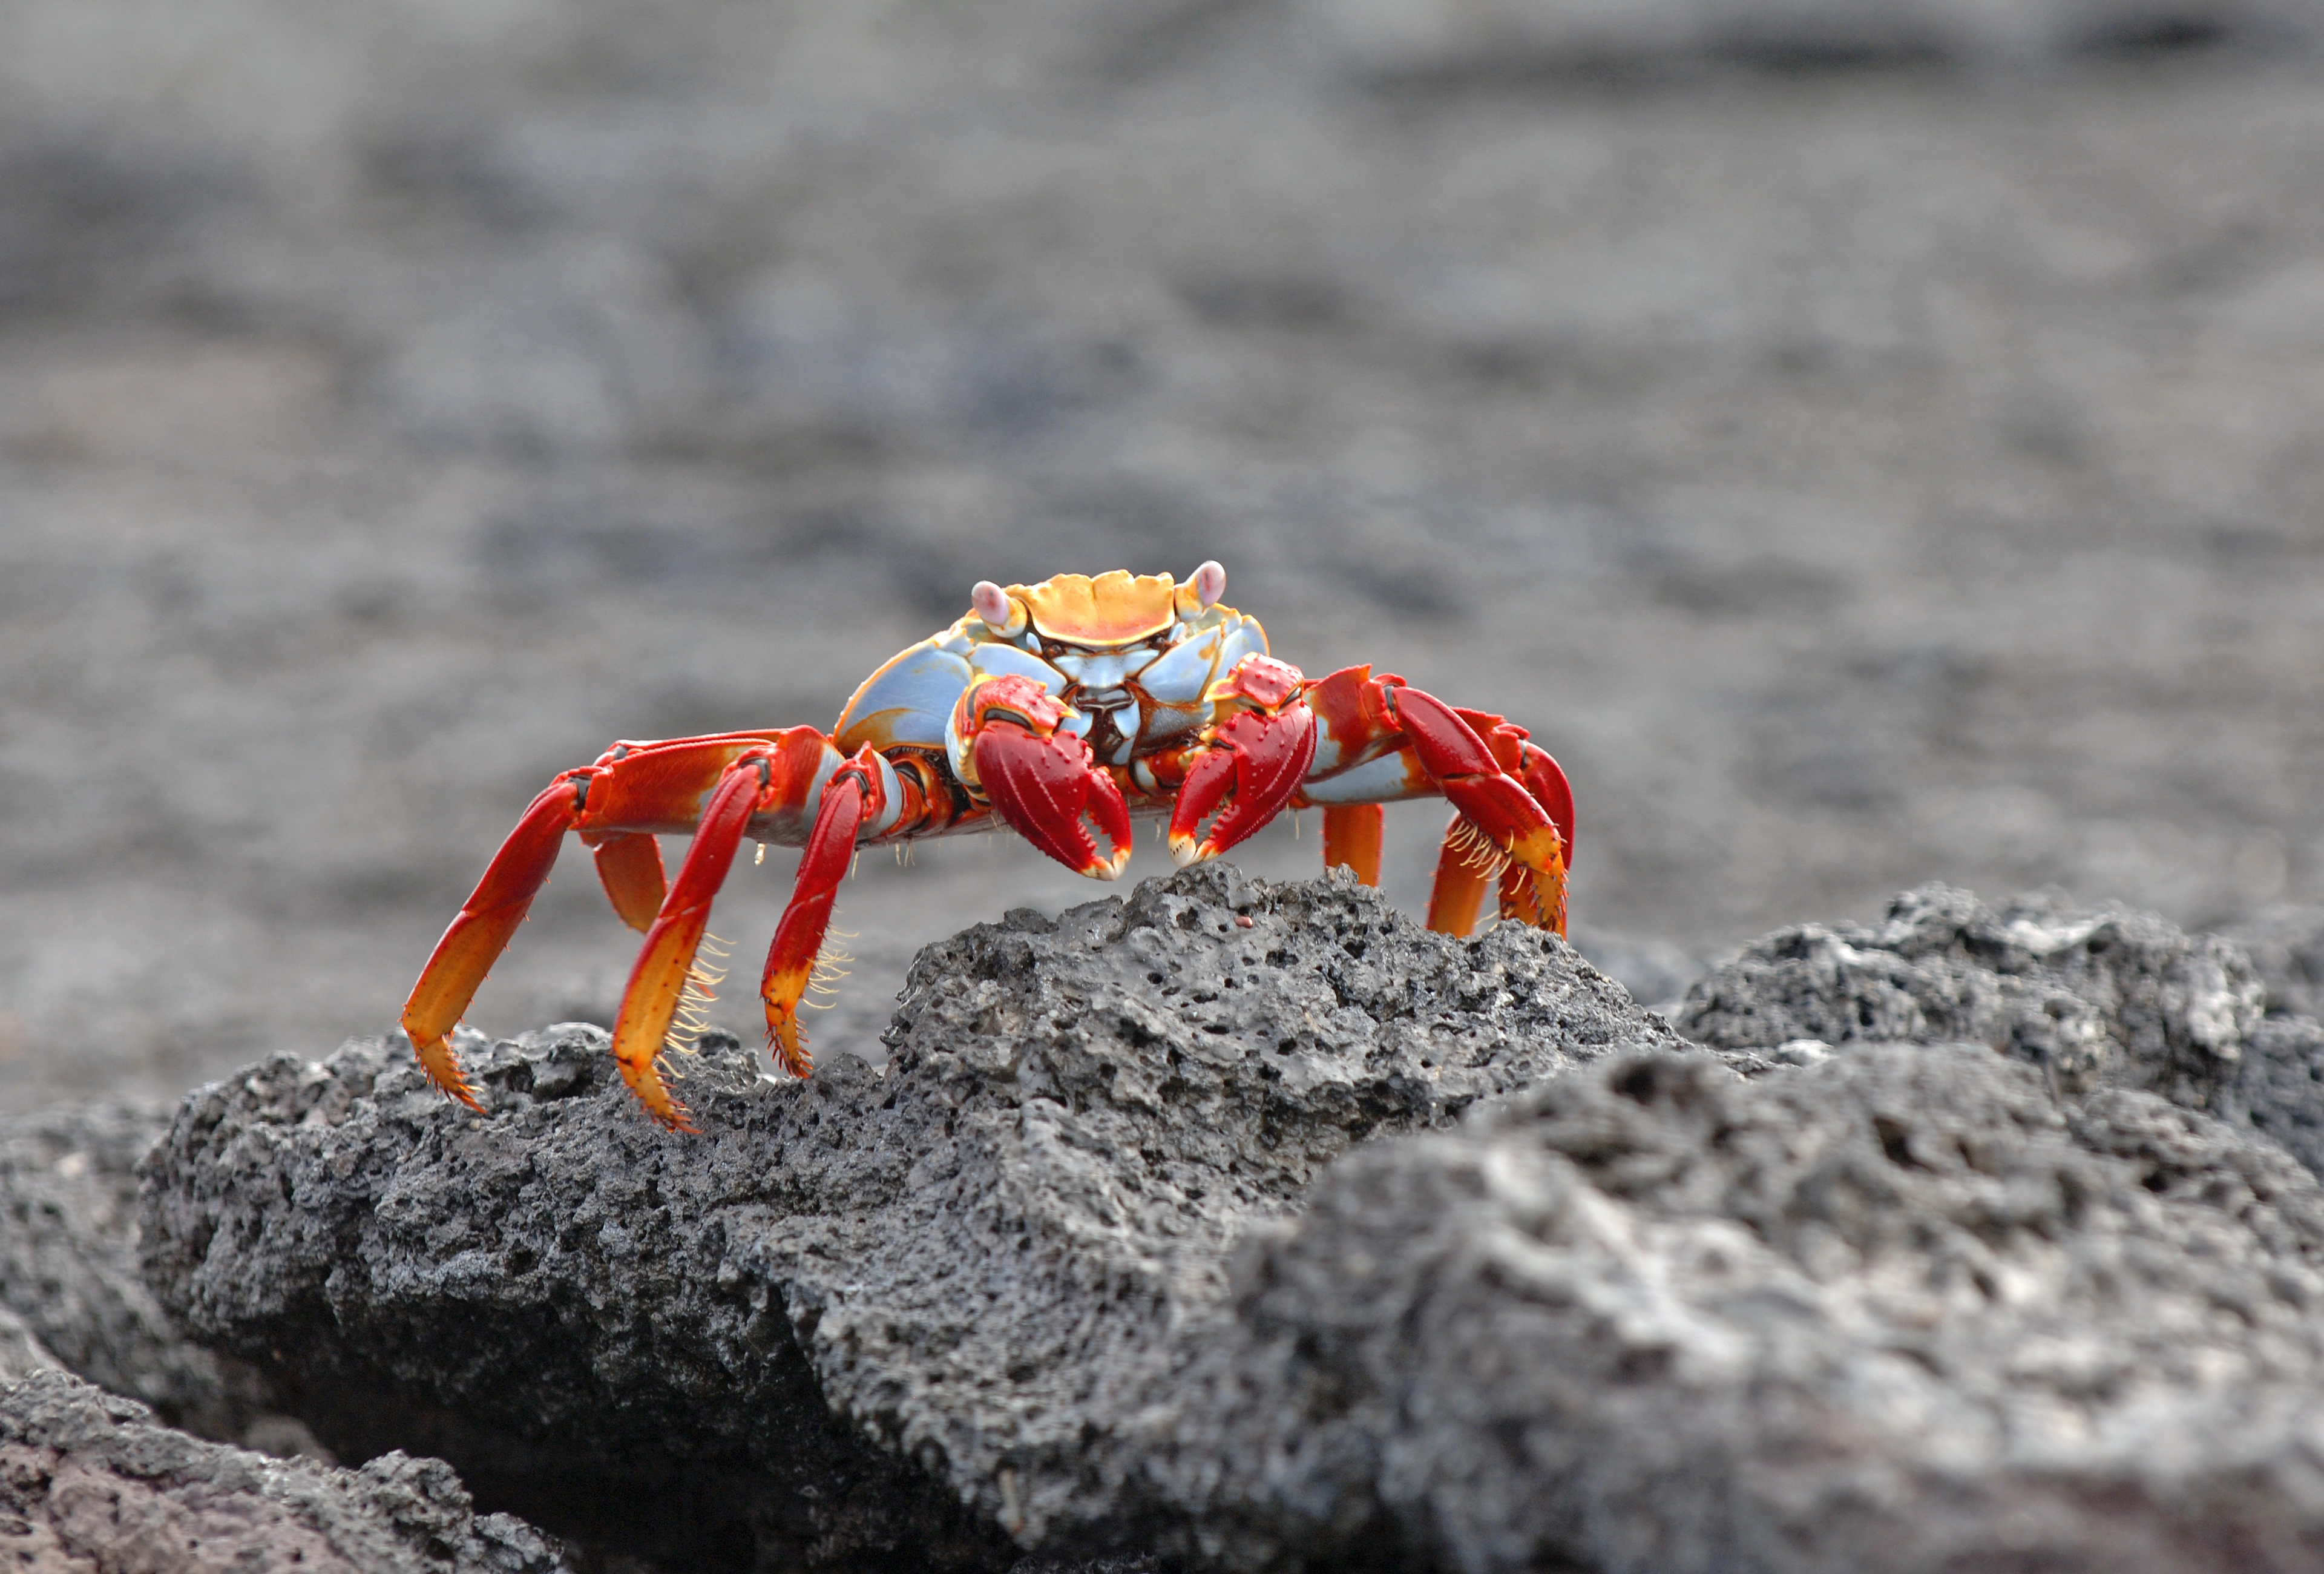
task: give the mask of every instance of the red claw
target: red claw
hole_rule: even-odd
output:
[[[1084,739],[1056,731],[1067,714],[1064,706],[1032,680],[1009,674],[981,683],[962,698],[958,730],[973,739],[969,753],[979,787],[1003,819],[1045,853],[1084,875],[1105,880],[1116,879],[1131,855],[1132,831],[1127,805],[1113,778],[1096,765]],[[1114,844],[1111,856],[1101,854],[1084,822],[1084,816]]]
[[[1286,805],[1302,782],[1314,758],[1317,743],[1314,715],[1301,698],[1304,681],[1297,669],[1269,657],[1252,655],[1213,688],[1209,697],[1218,705],[1243,706],[1211,733],[1211,748],[1197,758],[1179,788],[1169,829],[1169,842],[1175,860],[1182,866],[1213,857],[1263,828]],[[1224,804],[1207,835],[1196,837],[1204,819]]]

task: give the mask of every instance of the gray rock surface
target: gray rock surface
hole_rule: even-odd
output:
[[[1990,907],[1968,892],[1931,884],[1898,895],[1878,924],[1797,925],[1764,937],[1692,986],[1674,1021],[1691,1039],[1730,1049],[1757,1048],[1775,1058],[1786,1042],[1975,1041],[2041,1068],[2065,1094],[2105,1087],[2143,1088],[2263,1132],[2324,1174],[2324,1029],[2311,1020],[2264,1014],[2298,986],[2301,946],[2313,942],[2295,915],[2279,914],[2258,932],[2273,941],[2262,968],[2234,938],[2185,934],[2156,914],[2121,908],[2081,909],[2056,891],[2021,895]]]
[[[51,1371],[0,1387],[0,1559],[31,1574],[546,1574],[568,1568],[555,1541],[505,1514],[478,1516],[455,1473],[439,1460],[391,1454],[350,1471],[302,1460],[286,1461],[194,1439],[155,1423],[150,1409]]]
[[[1674,1023],[1692,1039],[1725,1048],[1773,1047],[1793,1041],[1977,1042],[2043,1068],[2068,1093],[2111,1085],[2151,1088],[2194,1108],[2218,1109],[2237,1079],[2243,1044],[2264,1014],[2264,986],[2247,958],[2233,945],[2214,936],[2189,936],[2156,914],[2124,909],[2081,910],[2055,891],[2017,897],[1991,907],[1967,891],[1930,884],[1898,895],[1877,924],[1802,925],[1775,931],[1691,986]]]
[[[2247,952],[2264,985],[2266,1005],[2271,1014],[2324,1018],[2324,906],[2277,904],[2220,931]]]
[[[0,1306],[0,1384],[14,1383],[38,1371],[64,1371],[62,1364],[48,1350],[27,1323],[13,1311]]]
[[[0,1117],[0,1302],[61,1366],[110,1391],[143,1401],[171,1422],[214,1438],[238,1439],[267,1407],[262,1384],[238,1363],[225,1362],[185,1340],[145,1286],[138,1269],[136,1163],[170,1127],[168,1107],[108,1100]]]
[[[1610,5],[1585,0],[1296,0],[1298,12],[1351,69],[1381,81],[1419,80],[1436,86],[1473,78],[1503,80],[1637,72],[1715,62],[1789,69],[1969,63],[2016,65],[2214,44],[2273,45],[2316,40],[2319,22],[2314,7],[2295,0],[2016,0],[1998,5],[1974,0],[1631,0]]]
[[[1347,879],[1272,886],[1213,864],[1049,919],[1026,910],[927,949],[912,968],[882,1079],[851,1054],[829,1057],[807,1084],[762,1078],[731,1040],[705,1050],[683,1086],[703,1134],[662,1134],[635,1111],[593,1027],[569,1025],[463,1051],[488,1093],[481,1119],[429,1091],[400,1046],[358,1042],[318,1065],[283,1057],[189,1097],[147,1171],[145,1264],[161,1300],[198,1335],[266,1366],[329,1441],[346,1436],[345,1394],[375,1424],[408,1428],[449,1413],[468,1435],[429,1434],[467,1473],[524,1486],[524,1455],[562,1481],[613,1481],[689,1515],[724,1503],[759,1558],[1006,1567],[1005,1531],[1026,1547],[1140,1552],[1103,1440],[1161,1400],[1191,1333],[1227,1295],[1226,1259],[1244,1233],[1290,1211],[1321,1169],[1365,1135],[1442,1125],[1468,1106],[1628,1049],[1692,1049],[1554,938],[1507,925],[1466,942],[1426,932]]]
[[[1460,1128],[1371,1146],[1334,1166],[1297,1222],[1261,1234],[1175,1406],[1130,1473],[1149,1500],[1176,1511],[1184,1543],[1233,1569],[1361,1566],[1655,1574],[1800,1570],[2297,1570],[2324,1560],[2324,1199],[2314,1177],[2270,1144],[2147,1094],[2112,1090],[2056,1104],[2039,1071],[1969,1046],[1866,1046],[1812,1068],[1744,1082],[1711,1061],[1640,1056],[1558,1079]]]

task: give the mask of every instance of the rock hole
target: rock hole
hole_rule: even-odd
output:
[[[1911,1151],[1908,1130],[1902,1122],[1886,1116],[1875,1116],[1873,1123],[1884,1153],[1890,1162],[1904,1168],[1923,1168]]]
[[[1655,1065],[1650,1061],[1642,1061],[1625,1068],[1609,1084],[1611,1090],[1618,1095],[1643,1104],[1651,1102],[1658,1090],[1659,1080]]]

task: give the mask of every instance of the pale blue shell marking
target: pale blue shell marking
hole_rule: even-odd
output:
[[[1266,635],[1256,619],[1232,613],[1210,623],[1215,612],[1184,626],[1184,636],[1137,675],[1139,687],[1155,705],[1146,727],[1148,742],[1197,730],[1212,719],[1212,708],[1201,698],[1210,683],[1248,654],[1268,653]]]
[[[888,661],[863,682],[844,708],[833,734],[843,747],[853,748],[868,740],[880,749],[901,743],[931,748],[941,747],[952,708],[973,675],[966,655],[969,643],[954,629],[917,643]]]
[[[1174,644],[1157,653],[1142,649],[1070,652],[1051,661],[996,635],[973,612],[950,628],[904,651],[875,671],[850,699],[834,732],[843,750],[868,742],[881,749],[899,745],[944,750],[957,773],[964,764],[963,744],[952,727],[954,710],[961,693],[980,675],[1018,674],[1031,679],[1062,698],[1070,689],[1091,703],[1070,713],[1059,730],[1084,737],[1092,728],[1092,708],[1112,712],[1117,732],[1147,748],[1199,729],[1213,720],[1213,709],[1202,698],[1208,686],[1247,654],[1268,653],[1267,638],[1258,620],[1215,606],[1176,625]],[[1112,764],[1129,764],[1132,745],[1125,741]],[[1133,683],[1151,704],[1143,707],[1128,686]]]
[[[1063,693],[1067,681],[1038,657],[1008,643],[973,639],[959,625],[912,646],[883,664],[852,697],[833,732],[843,747],[853,748],[868,740],[880,749],[902,744],[933,749],[945,748],[953,711],[960,696],[976,676],[1018,673],[1034,680],[1054,693]],[[972,617],[962,622],[982,625]]]
[[[967,656],[967,663],[981,676],[993,676],[1012,674],[1024,676],[1042,684],[1051,694],[1063,695],[1071,685],[1071,680],[1039,656],[1006,643],[994,641],[974,643]]]
[[[1396,749],[1320,780],[1311,778],[1300,787],[1301,795],[1308,804],[1322,806],[1383,802],[1436,795],[1437,791],[1414,764],[1407,749]]]
[[[964,662],[979,676],[1020,675],[1040,683],[1050,694],[1061,696],[1071,686],[1070,680],[1041,658],[1014,645],[994,639],[974,643]],[[955,775],[966,781],[975,773],[966,767],[966,744],[954,728],[954,713],[947,711],[940,739]],[[1075,736],[1085,735],[1091,723],[1086,716],[1070,710],[1056,731]]]

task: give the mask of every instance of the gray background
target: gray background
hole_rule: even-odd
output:
[[[1898,885],[1939,876],[1995,893],[2048,881],[2203,925],[2324,893],[2324,98],[2311,5],[1965,0],[849,0],[845,5],[700,0],[6,0],[0,34],[0,1107],[110,1087],[166,1094],[279,1047],[311,1054],[390,1024],[433,940],[531,792],[612,739],[829,720],[872,665],[963,610],[973,581],[1226,561],[1230,595],[1311,675],[1360,660],[1526,724],[1567,765],[1581,804],[1576,931],[1653,995],[1697,958],[1784,921],[1862,915]],[[817,1043],[869,1049],[914,947],[976,919],[1102,894],[1020,844],[981,839],[866,859],[838,914],[860,961]],[[494,1032],[610,1008],[634,949],[572,854],[470,1017]],[[755,967],[790,882],[782,854],[739,870],[715,923],[742,967],[721,1018],[750,1033]],[[1443,810],[1392,811],[1388,886],[1418,907]],[[1268,875],[1314,867],[1314,824],[1264,836],[1240,861]]]

